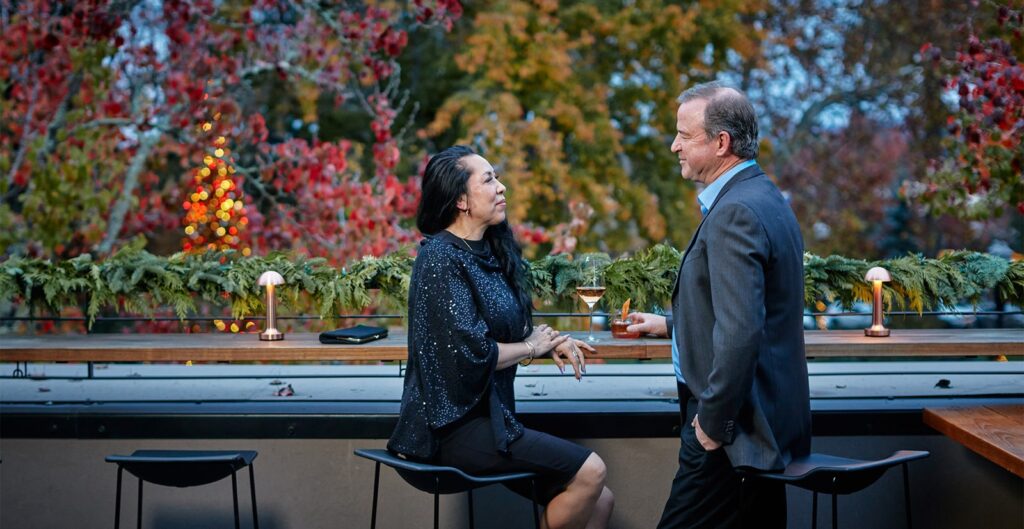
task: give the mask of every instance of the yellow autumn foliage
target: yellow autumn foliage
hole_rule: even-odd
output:
[[[511,219],[547,228],[570,219],[569,201],[586,202],[596,211],[587,232],[580,239],[581,250],[632,251],[663,240],[682,245],[700,220],[693,205],[694,187],[679,180],[678,166],[668,147],[674,134],[674,98],[689,84],[705,79],[722,66],[725,47],[752,54],[759,44],[758,35],[737,22],[738,17],[762,7],[761,3],[730,0],[684,4],[654,0],[638,0],[626,6],[597,2],[501,0],[477,6],[464,47],[457,52],[454,63],[471,79],[465,88],[449,95],[420,136],[427,139],[444,135],[474,147],[498,167],[507,186]],[[716,50],[708,60],[709,45]]]

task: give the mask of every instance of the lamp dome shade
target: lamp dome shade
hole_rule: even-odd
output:
[[[873,267],[866,272],[865,279],[867,281],[875,281],[890,282],[891,278],[889,272],[885,268],[879,267]]]
[[[267,271],[262,274],[258,279],[258,286],[275,285],[279,285],[285,283],[284,279],[281,274],[275,271]]]

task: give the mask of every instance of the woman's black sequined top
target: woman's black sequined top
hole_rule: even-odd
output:
[[[500,268],[499,262],[485,243],[475,250],[465,241],[445,230],[423,241],[412,271],[408,304],[408,361],[399,421],[388,443],[389,450],[429,460],[438,448],[437,430],[463,417],[479,403],[487,407],[498,450],[505,451],[510,443],[522,435],[522,426],[515,417],[514,379],[516,366],[497,371],[498,343],[522,342],[532,331],[526,315]]]

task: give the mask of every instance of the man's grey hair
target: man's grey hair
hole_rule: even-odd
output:
[[[754,108],[748,99],[741,91],[717,81],[696,85],[686,90],[676,100],[681,104],[694,100],[704,99],[708,101],[704,115],[704,127],[708,140],[715,138],[720,132],[725,131],[731,136],[731,152],[742,159],[755,159],[758,154],[758,124]]]

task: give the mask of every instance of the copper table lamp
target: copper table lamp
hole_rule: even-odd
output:
[[[872,283],[873,298],[872,311],[872,325],[868,328],[864,329],[865,335],[871,337],[888,337],[890,334],[890,330],[884,326],[883,320],[882,297],[882,283],[892,281],[888,271],[881,267],[874,267],[869,269],[865,276],[865,280]]]
[[[268,271],[261,274],[258,280],[258,285],[266,287],[266,316],[265,329],[259,333],[259,339],[265,341],[276,341],[284,339],[284,334],[276,328],[276,305],[275,286],[284,283],[284,278],[278,273],[274,271]]]

